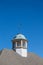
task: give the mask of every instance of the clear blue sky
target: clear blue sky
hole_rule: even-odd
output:
[[[22,24],[22,26],[20,26],[21,30],[21,33],[25,35],[29,41],[28,46],[28,50],[29,52],[33,52],[37,54],[42,57],[43,57],[43,0],[0,0],[0,50],[4,48],[12,49],[10,48],[12,47],[11,42],[12,38],[19,32],[19,24]]]

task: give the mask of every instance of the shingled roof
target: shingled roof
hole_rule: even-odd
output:
[[[22,57],[16,53],[16,52],[12,50],[5,49],[1,51],[0,52],[0,65],[43,65],[43,59],[36,55],[30,52],[28,53],[28,57],[26,58]]]

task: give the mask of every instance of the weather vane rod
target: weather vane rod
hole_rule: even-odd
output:
[[[18,27],[18,33],[19,33],[23,32],[21,31],[22,27],[22,24],[19,24]]]

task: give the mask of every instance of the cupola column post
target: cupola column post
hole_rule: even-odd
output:
[[[21,47],[23,47],[23,41],[21,39]]]
[[[26,49],[27,47],[27,41],[25,41]]]
[[[17,46],[17,41],[16,43],[16,48]]]

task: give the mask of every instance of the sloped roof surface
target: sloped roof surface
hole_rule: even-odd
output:
[[[43,65],[43,59],[36,55],[32,53],[28,53],[28,57],[26,58],[24,58],[19,55],[14,51],[12,50],[5,49],[1,52],[0,59],[0,65]]]

